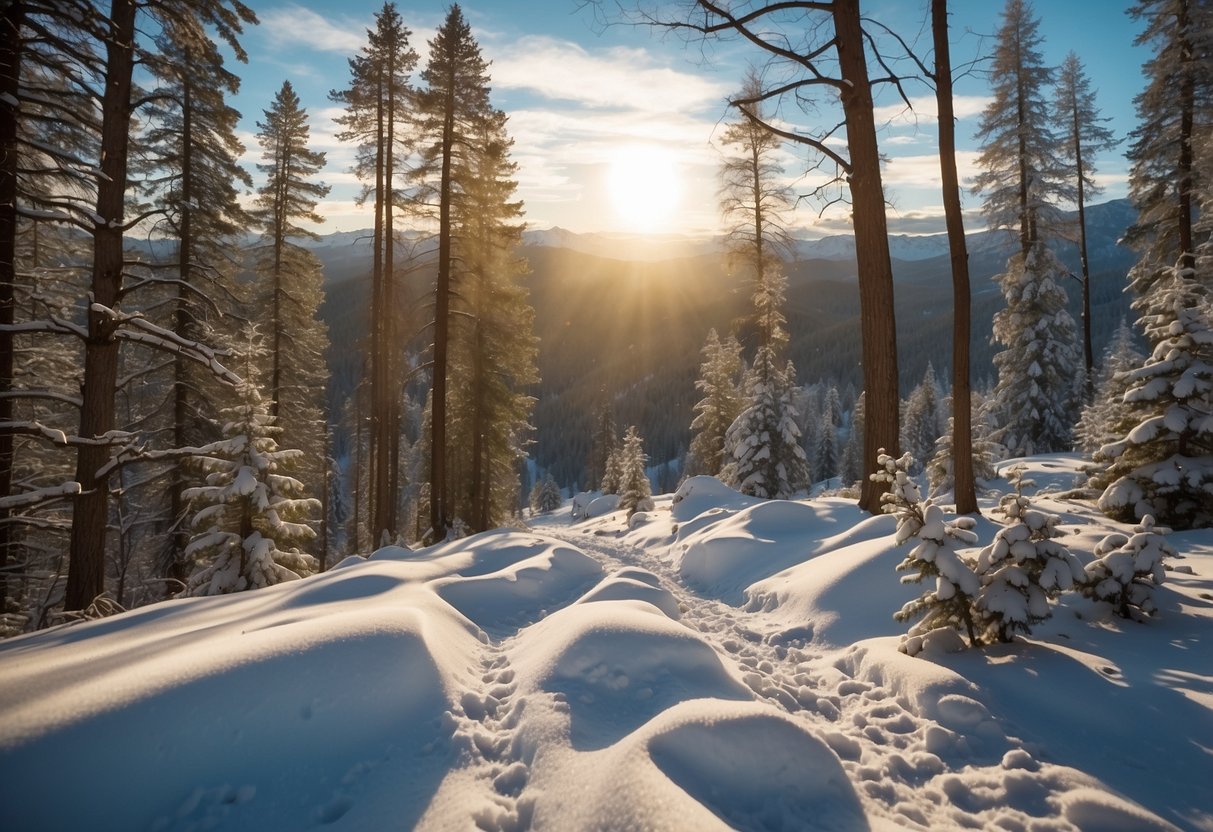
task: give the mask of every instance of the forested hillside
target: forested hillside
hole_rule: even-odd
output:
[[[627,239],[608,241],[568,232],[530,232],[521,251],[531,267],[525,281],[535,308],[541,382],[536,390],[535,443],[531,455],[564,486],[584,485],[584,465],[590,450],[590,424],[594,411],[609,401],[618,425],[638,425],[654,466],[681,458],[688,446],[700,347],[708,330],[735,331],[744,343],[749,288],[744,278],[729,274],[721,257],[707,245],[644,245],[635,259],[626,259]],[[833,237],[798,243],[799,259],[788,265],[787,319],[791,338],[789,350],[801,384],[826,383],[839,387],[848,406],[860,384],[859,307],[850,237]],[[939,236],[918,237],[920,250],[945,252],[920,259],[894,259],[902,395],[908,394],[930,362],[943,378],[950,364],[951,279],[945,247]],[[370,266],[369,231],[323,236],[314,250],[326,267],[326,302],[321,312],[330,329],[331,404],[338,409],[356,384],[361,356],[358,340],[366,328],[367,272]],[[1087,217],[1093,288],[1093,331],[1096,354],[1106,345],[1121,318],[1130,314],[1125,289],[1132,253],[1117,243],[1135,217],[1128,200],[1115,200],[1089,208]],[[993,278],[1004,267],[1009,238],[996,232],[970,234],[974,329],[972,344],[973,376],[979,387],[988,387],[992,377],[991,319],[1003,302]],[[424,265],[409,274],[409,298],[420,299],[433,276]],[[1058,254],[1069,269],[1078,270],[1075,246],[1062,243]],[[1078,282],[1068,287],[1074,318],[1080,319]],[[601,255],[612,243],[622,256],[612,258]],[[670,257],[689,247],[691,254]]]

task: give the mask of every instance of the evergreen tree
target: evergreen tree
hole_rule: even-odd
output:
[[[838,475],[841,462],[837,438],[837,430],[828,410],[822,412],[818,430],[813,458],[813,468],[816,480],[826,481]]]
[[[902,545],[914,538],[918,541],[896,570],[911,573],[902,578],[902,583],[920,583],[926,578],[935,578],[935,588],[908,602],[894,615],[894,619],[902,622],[923,616],[911,629],[899,647],[913,656],[920,649],[923,635],[942,626],[966,634],[971,647],[978,643],[974,603],[980,588],[980,583],[970,564],[956,552],[959,547],[974,545],[977,541],[974,518],[964,516],[948,522],[938,506],[923,500],[917,484],[909,473],[913,460],[907,453],[898,460],[884,454],[878,459],[882,469],[872,475],[887,482],[891,488],[885,496],[885,511],[897,517],[896,543]]]
[[[1156,526],[1153,517],[1146,515],[1130,537],[1117,532],[1106,537],[1093,549],[1097,559],[1086,566],[1086,580],[1082,587],[1083,594],[1094,599],[1111,603],[1117,616],[1141,621],[1157,612],[1153,600],[1153,588],[1165,581],[1164,558],[1175,556],[1176,552],[1167,542],[1165,536],[1171,530]]]
[[[244,379],[236,388],[237,404],[225,410],[224,438],[201,449],[195,462],[205,475],[205,484],[187,490],[185,494],[196,511],[192,523],[195,533],[186,550],[186,556],[209,562],[190,577],[187,592],[192,595],[215,595],[263,587],[312,574],[319,567],[316,559],[293,546],[314,539],[315,533],[303,519],[320,509],[319,500],[301,497],[302,483],[285,473],[286,465],[303,454],[297,449],[279,449],[276,438],[280,433],[258,388],[252,339],[245,347]]]
[[[726,464],[720,475],[722,480],[743,493],[770,499],[786,499],[808,486],[808,467],[792,400],[791,375],[794,371],[790,363],[783,369],[774,366],[775,360],[770,347],[760,347],[753,367],[747,374],[745,408],[729,428],[726,437]]]
[[[458,290],[451,306],[459,315],[452,320],[449,374],[448,412],[451,416],[446,457],[451,466],[447,478],[453,509],[476,532],[501,523],[514,512],[519,490],[518,463],[525,455],[534,398],[522,391],[539,381],[535,366],[537,342],[533,332],[534,311],[520,282],[529,268],[515,252],[521,241],[522,203],[514,200],[516,166],[508,157],[512,143],[505,131],[505,115],[492,110],[480,120],[474,143],[462,151],[452,209],[457,267],[451,277]]]
[[[587,484],[592,488],[595,484],[604,482],[608,472],[610,458],[619,444],[619,440],[612,405],[605,389],[600,392],[600,402],[593,416],[590,453],[587,465]]]
[[[533,513],[549,513],[559,508],[563,501],[560,489],[550,472],[537,480],[531,492],[529,503]]]
[[[1013,456],[1066,449],[1078,404],[1073,382],[1078,359],[1074,321],[1066,310],[1067,295],[1057,278],[1065,272],[1043,241],[1045,226],[1050,222],[1056,200],[1069,200],[1073,189],[1064,181],[1064,165],[1057,154],[1058,142],[1051,129],[1044,91],[1053,74],[1043,63],[1038,22],[1025,0],[1007,0],[991,68],[993,99],[983,113],[977,136],[983,143],[978,163],[982,170],[975,180],[974,191],[984,193],[984,210],[991,228],[1015,228],[1021,246],[998,279],[1008,306],[995,316],[994,337],[1006,348],[994,358],[1000,376],[990,406],[999,438]]]
[[[863,435],[864,417],[864,393],[860,392],[854,403],[851,413],[848,438],[841,455],[840,466],[840,476],[843,487],[848,487],[859,481],[866,467],[863,463],[862,457],[864,445]]]
[[[1091,279],[1087,247],[1085,207],[1088,198],[1098,195],[1102,190],[1094,179],[1095,170],[1091,162],[1092,155],[1113,148],[1117,143],[1111,131],[1102,125],[1110,119],[1101,117],[1095,99],[1095,94],[1076,54],[1070,51],[1059,70],[1053,104],[1053,117],[1063,141],[1063,155],[1070,169],[1069,176],[1074,186],[1077,211],[1077,236],[1083,292],[1083,336],[1086,379],[1086,400],[1090,401],[1093,392],[1094,374],[1091,326]]]
[[[643,450],[643,442],[634,425],[627,429],[619,455],[619,498],[618,509],[626,511],[629,518],[638,511],[651,511],[653,507],[651,496],[651,487],[646,472],[647,456]]]
[[[901,427],[901,441],[903,449],[915,460],[929,460],[934,453],[937,441],[941,432],[941,396],[932,363],[928,363],[922,382],[914,388],[907,401]],[[910,474],[915,477],[922,472],[922,465],[916,461]]]
[[[623,445],[616,444],[610,451],[605,464],[604,473],[599,490],[604,494],[619,494],[622,486],[624,455]]]
[[[453,245],[457,229],[454,210],[460,186],[459,166],[468,164],[463,150],[475,146],[484,119],[493,113],[489,100],[487,65],[458,4],[453,4],[429,47],[429,61],[421,77],[427,85],[418,95],[418,114],[421,143],[421,164],[416,173],[425,184],[423,200],[437,208],[437,271],[435,289],[432,363],[433,369],[432,430],[430,473],[430,520],[435,535],[442,536],[453,520],[446,450],[447,393],[450,371],[450,331],[455,262]]]
[[[1213,56],[1210,45],[1213,10],[1202,0],[1140,0],[1129,12],[1147,26],[1136,42],[1153,46],[1154,54],[1144,67],[1148,86],[1135,100],[1140,123],[1132,135],[1130,196],[1138,210],[1138,221],[1125,235],[1140,256],[1130,275],[1139,322],[1152,348],[1143,367],[1126,375],[1130,388],[1122,398],[1127,411],[1124,437],[1097,452],[1096,463],[1107,462],[1108,468],[1092,478],[1093,485],[1105,488],[1099,507],[1127,523],[1149,514],[1168,526],[1181,529],[1213,524],[1213,501],[1210,497],[1213,448],[1213,393],[1210,389],[1213,360],[1209,291],[1210,256],[1197,250],[1198,201],[1213,207],[1213,190],[1206,175],[1208,147],[1197,128],[1213,115]]]
[[[993,542],[979,552],[976,571],[981,580],[981,590],[976,605],[983,640],[989,643],[1011,641],[1015,633],[1029,634],[1031,626],[1050,617],[1049,600],[1083,582],[1086,575],[1079,560],[1055,539],[1063,534],[1058,528],[1061,517],[1032,508],[1030,500],[1022,494],[1022,489],[1034,484],[1017,471],[1012,480],[1017,493],[1004,495],[999,507],[1011,523],[997,531]]]
[[[724,451],[726,433],[740,411],[741,404],[738,386],[742,365],[740,343],[731,335],[722,341],[713,327],[702,350],[704,357],[696,387],[704,396],[695,406],[695,416],[690,428],[696,433],[691,442],[687,466],[687,476],[702,474],[717,476],[725,465]]]
[[[395,265],[396,243],[394,225],[396,211],[400,206],[397,177],[403,164],[400,145],[405,138],[404,125],[409,121],[413,92],[408,82],[419,57],[408,41],[412,33],[404,24],[394,3],[387,2],[375,16],[375,30],[368,30],[368,44],[350,61],[351,81],[348,89],[331,91],[330,97],[347,111],[336,120],[344,129],[337,138],[358,143],[358,157],[354,170],[364,183],[361,200],[373,199],[374,214],[369,337],[370,405],[370,504],[374,541],[397,534],[400,456],[400,381],[403,376],[400,351],[399,303]]]
[[[1209,313],[1209,296],[1199,283],[1176,272],[1168,283],[1154,286],[1160,310],[1167,302],[1174,318],[1170,337],[1159,341],[1143,367],[1125,374],[1131,386],[1122,399],[1131,410],[1130,422],[1137,422],[1123,439],[1104,445],[1096,455],[1096,462],[1108,461],[1107,469],[1093,479],[1093,485],[1106,488],[1099,500],[1100,510],[1123,522],[1132,522],[1149,514],[1175,528],[1186,529],[1213,525],[1213,404],[1213,325]]]
[[[984,487],[987,481],[997,476],[992,463],[1001,453],[1001,448],[988,438],[990,432],[984,417],[984,410],[978,397],[972,396],[973,410],[970,420],[973,432],[969,444],[971,455],[971,470],[975,487]],[[955,471],[953,443],[954,432],[953,417],[949,415],[946,429],[937,439],[932,457],[926,468],[931,498],[955,490]]]
[[[999,379],[987,406],[995,436],[1011,457],[1068,450],[1080,400],[1075,393],[1077,374],[1081,361],[1075,334],[1075,323],[1066,308],[1067,296],[1058,279],[1066,272],[1050,251],[1038,243],[1025,255],[1016,253],[999,279],[1007,306],[994,315],[994,338],[1006,348],[993,357]]]
[[[1075,429],[1076,448],[1092,456],[1104,445],[1118,440],[1129,427],[1130,411],[1122,399],[1129,386],[1129,372],[1141,366],[1145,357],[1135,348],[1133,332],[1123,318],[1103,355],[1098,375],[1095,379],[1095,392],[1092,402],[1084,407]]]

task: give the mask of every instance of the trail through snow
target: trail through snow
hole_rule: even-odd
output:
[[[1207,532],[1172,536],[1183,556],[1159,593],[1160,617],[1146,626],[1110,619],[1095,603],[1068,596],[1034,638],[981,650],[902,655],[891,613],[920,589],[899,582],[891,517],[867,518],[844,500],[755,501],[706,478],[694,478],[631,521],[615,511],[571,524],[568,507],[534,521],[529,531],[499,530],[418,551],[388,547],[303,581],[227,597],[176,601],[0,643],[0,800],[7,829],[477,829],[499,832],[528,829],[800,829],[1213,830],[1208,774],[1213,768],[1213,540]],[[1040,495],[1049,510],[1062,513],[1068,544],[1083,557],[1112,525],[1084,506]],[[1033,463],[1041,473],[1065,479],[1072,460],[1049,456]],[[978,536],[989,540],[998,524],[982,518]]]

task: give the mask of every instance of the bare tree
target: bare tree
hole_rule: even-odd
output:
[[[837,172],[831,183],[844,183],[849,193],[856,244],[866,415],[860,506],[869,512],[879,513],[885,484],[871,481],[866,475],[875,471],[880,448],[892,453],[899,443],[899,402],[893,283],[873,102],[873,85],[891,84],[901,91],[901,79],[881,54],[871,52],[882,73],[876,77],[869,76],[868,47],[876,42],[865,26],[887,32],[881,25],[861,16],[859,0],[800,2],[793,0],[735,3],[724,0],[695,0],[668,11],[636,10],[627,20],[704,38],[735,36],[756,48],[764,57],[762,88],[758,94],[736,98],[729,103],[740,108],[770,101],[772,114],[782,117],[794,109],[813,114],[827,101],[841,108],[841,120],[824,127],[795,128],[750,116],[773,134],[811,149]],[[841,131],[847,136],[845,152],[830,140]],[[816,193],[827,193],[824,185]]]

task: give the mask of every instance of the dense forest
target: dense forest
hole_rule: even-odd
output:
[[[509,116],[494,103],[490,61],[457,3],[422,49],[395,3],[384,3],[332,94],[341,141],[352,147],[369,229],[341,247],[321,239],[325,154],[312,147],[308,113],[289,79],[263,104],[253,166],[236,134],[241,39],[258,18],[241,0],[5,0],[0,68],[0,613],[9,634],[176,597],[249,590],[325,570],[343,556],[390,544],[423,544],[515,523],[552,499],[550,487],[616,493],[631,513],[690,473],[710,474],[752,497],[787,498],[820,486],[839,490],[875,514],[890,488],[881,454],[907,451],[962,514],[977,510],[972,494],[992,459],[1079,449],[1092,457],[1088,492],[1110,516],[1187,528],[1213,524],[1213,312],[1210,305],[1213,15],[1206,0],[1139,0],[1130,10],[1151,53],[1132,135],[1111,136],[1077,54],[1056,68],[1043,63],[1037,13],[1025,0],[1008,0],[983,64],[992,92],[979,124],[978,176],[966,184],[982,201],[986,234],[966,239],[959,212],[946,1],[931,2],[933,49],[920,55],[851,0],[817,4],[666,4],[616,17],[700,42],[730,37],[753,48],[755,69],[739,80],[723,117],[719,239],[695,256],[628,261],[529,240]],[[948,254],[902,261],[891,254],[874,96],[902,91],[905,64],[936,98]],[[854,241],[843,258],[818,257],[792,233],[791,217],[805,199],[849,202]],[[1129,200],[1090,205],[1099,190],[1092,155],[1127,139]],[[810,153],[829,181],[799,193],[784,148]],[[787,7],[803,5],[821,18],[806,35]]]

